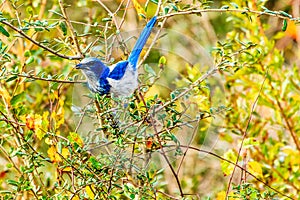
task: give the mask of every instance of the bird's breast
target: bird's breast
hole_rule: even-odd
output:
[[[112,78],[107,78],[109,85],[111,86],[110,91],[112,93],[117,96],[127,96],[131,95],[138,86],[138,75],[137,71],[132,68],[128,68],[125,73],[123,77],[119,80],[111,79]]]

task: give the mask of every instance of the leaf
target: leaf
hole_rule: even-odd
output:
[[[14,96],[13,97],[10,101],[11,105],[14,106],[19,103],[25,99],[25,92],[23,92],[19,94]]]
[[[51,161],[56,162],[61,162],[62,160],[61,156],[57,153],[57,148],[55,146],[51,146],[47,151],[49,157]]]
[[[64,158],[67,158],[70,154],[69,149],[65,147],[63,148],[62,149],[61,153]]]
[[[33,12],[33,8],[30,6],[29,5],[26,9],[26,12],[31,15],[35,14]]]
[[[95,195],[93,191],[95,190],[94,186],[92,185],[87,186],[85,187],[86,193],[90,199],[95,199]]]
[[[288,24],[287,25],[287,20],[285,18],[283,21],[282,31],[286,31]]]
[[[51,146],[47,151],[49,157],[51,161],[54,161],[55,159],[56,152],[56,148],[53,146]]]
[[[7,37],[11,36],[10,35],[3,26],[0,26],[0,32]]]
[[[30,56],[25,62],[26,65],[28,65],[34,62],[34,57],[32,56]]]
[[[220,191],[222,192],[217,193],[216,200],[225,200],[226,198],[226,192],[224,191]]]
[[[70,142],[74,144],[75,143],[81,147],[83,147],[83,141],[80,136],[76,133],[74,132],[70,132],[70,134],[68,138],[69,138]]]
[[[220,8],[225,10],[230,8],[229,7],[228,5],[227,5],[225,5]]]
[[[221,167],[223,172],[225,176],[229,175],[233,172],[234,166],[234,165],[226,161],[223,161],[222,159],[221,163]],[[237,157],[235,153],[231,149],[225,153],[224,156],[225,159],[233,162],[236,162]]]
[[[154,76],[156,76],[156,72],[152,69],[152,67],[147,64],[145,64],[144,67],[145,71],[149,73]]]
[[[102,21],[105,22],[112,21],[112,18],[111,17],[107,18],[109,17],[105,18],[102,18]]]
[[[230,4],[236,9],[240,8],[239,7],[236,3],[232,2]]]
[[[165,56],[161,56],[159,60],[159,65],[162,66],[160,65],[165,65],[167,61],[166,57]]]
[[[158,0],[150,0],[151,2],[157,5],[158,4]]]
[[[5,81],[8,82],[9,82],[14,80],[18,78],[18,76],[16,75],[14,75],[12,76]]]
[[[258,140],[254,137],[250,137],[245,139],[243,144],[243,148],[248,148],[259,145],[259,144]]]
[[[135,8],[139,16],[144,15],[142,16],[146,16],[146,14],[144,10],[137,0],[132,0],[134,8]]]
[[[255,161],[252,161],[248,162],[248,171],[256,176],[263,177],[262,169],[261,164]]]
[[[67,34],[67,27],[65,22],[60,22],[59,26],[62,31],[64,36],[68,35]]]
[[[34,122],[34,127],[35,133],[38,138],[39,139],[41,140],[45,135],[46,133],[45,132],[41,130],[42,126],[42,116],[38,114],[35,114],[34,117],[33,121],[34,120],[33,124]]]
[[[7,183],[11,185],[17,186],[18,187],[20,183],[14,180],[7,180]]]
[[[167,6],[168,7],[164,7],[163,11],[164,9],[164,13],[165,15],[169,13],[170,8]]]

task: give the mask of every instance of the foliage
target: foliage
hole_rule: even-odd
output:
[[[202,198],[228,199],[298,199],[300,191],[299,173],[300,129],[300,88],[298,35],[295,24],[299,20],[291,15],[297,6],[271,1],[195,1],[191,4],[184,1],[113,1],[106,5],[101,1],[24,1],[3,1],[1,5],[0,22],[0,97],[0,160],[0,194],[3,199],[173,199],[181,198],[190,199]],[[134,41],[140,30],[128,31],[132,27],[142,28],[145,23],[145,19],[157,14],[159,22],[148,46],[140,59],[139,89],[127,99],[92,94],[83,85],[83,76],[72,67],[85,56],[97,56],[109,65],[128,56]]]

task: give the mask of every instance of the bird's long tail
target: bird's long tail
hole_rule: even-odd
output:
[[[155,24],[157,20],[157,18],[155,15],[147,24],[145,28],[144,28],[137,41],[128,59],[128,61],[132,64],[135,69],[141,52],[151,33],[151,31]]]

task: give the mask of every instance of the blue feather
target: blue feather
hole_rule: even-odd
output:
[[[116,80],[120,80],[124,75],[128,65],[128,61],[126,60],[127,61],[122,61],[117,63],[115,67],[112,71],[108,76],[108,77]]]
[[[135,69],[141,52],[146,42],[149,37],[154,26],[157,20],[157,18],[155,15],[147,24],[145,28],[144,28],[137,41],[128,59],[128,60],[132,65],[134,68]]]

